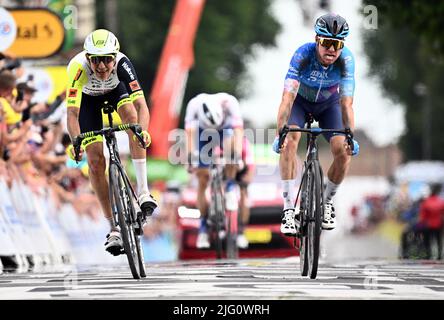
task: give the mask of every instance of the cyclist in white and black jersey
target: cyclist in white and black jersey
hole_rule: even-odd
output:
[[[208,185],[209,179],[209,166],[212,160],[212,152],[215,147],[220,147],[223,151],[224,156],[227,160],[225,171],[226,178],[225,197],[226,209],[231,211],[238,210],[238,202],[236,190],[236,176],[238,164],[242,157],[243,123],[238,100],[232,95],[225,93],[208,94],[202,93],[190,100],[187,106],[185,118],[185,128],[187,135],[187,148],[189,163],[190,164],[189,171],[195,173],[198,179],[198,193],[197,200],[198,208],[201,213],[201,223],[196,244],[196,248],[210,248],[207,226],[208,202],[205,196],[205,191]]]
[[[73,144],[77,144],[77,137],[80,133],[102,129],[103,125],[101,106],[106,102],[115,107],[123,123],[138,123],[142,127],[145,146],[141,147],[132,132],[128,131],[130,146],[130,151],[136,174],[138,198],[145,216],[150,215],[157,206],[156,202],[149,192],[147,181],[146,154],[145,148],[152,142],[148,131],[149,111],[133,65],[127,57],[120,52],[120,45],[114,34],[104,29],[99,29],[88,35],[84,43],[84,50],[75,56],[68,65],[67,103],[67,126]],[[83,140],[80,152],[80,156],[86,151],[88,160],[90,181],[94,190],[98,197],[106,218],[110,221],[111,230],[107,237],[105,245],[106,250],[115,255],[122,253],[122,242],[120,233],[113,220],[105,171],[106,164],[103,152],[103,136],[97,136]]]

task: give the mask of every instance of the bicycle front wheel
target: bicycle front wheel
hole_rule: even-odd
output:
[[[212,231],[216,251],[216,255],[217,259],[221,259],[223,252],[223,244],[222,237],[224,216],[225,210],[223,194],[221,181],[214,177],[211,186],[211,191],[210,214],[210,219],[212,219]]]
[[[311,279],[315,279],[317,275],[320,250],[321,221],[323,213],[322,200],[323,199],[322,192],[322,179],[319,161],[314,160],[310,167],[312,179],[309,180],[308,191],[309,189],[308,218],[308,230],[307,228],[308,236],[308,250],[309,268],[308,272]]]
[[[308,181],[313,179],[309,168],[305,168],[301,187],[300,210],[300,230],[299,243],[300,265],[300,271],[302,276],[307,276],[309,267],[308,252],[308,238],[307,234],[308,216],[308,196],[309,192],[308,185],[309,185]]]
[[[121,234],[125,253],[127,257],[131,272],[134,279],[139,279],[142,277],[146,276],[143,261],[143,256],[141,248],[140,240],[134,228],[134,225],[136,217],[135,209],[133,204],[131,191],[128,184],[119,167],[115,164],[111,164],[109,169],[110,175],[110,186],[117,211],[117,221]]]
[[[227,232],[226,239],[226,244],[227,258],[230,259],[237,259],[238,257],[237,237],[238,233],[238,211],[227,211],[226,214],[227,220],[227,224],[226,228]]]

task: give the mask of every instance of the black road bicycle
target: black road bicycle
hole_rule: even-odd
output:
[[[75,143],[74,150],[75,148],[76,161],[79,161],[79,155],[81,143],[84,139],[93,137],[97,135],[103,135],[109,150],[109,165],[108,169],[109,177],[109,192],[113,216],[116,226],[120,227],[124,250],[134,279],[139,279],[146,276],[143,253],[139,237],[143,232],[144,217],[134,190],[120,160],[115,132],[130,130],[135,134],[142,146],[143,145],[142,128],[137,124],[124,124],[113,127],[112,113],[115,107],[105,103],[103,107],[104,113],[108,115],[109,123],[109,127],[99,130],[86,132],[79,135]]]
[[[215,245],[217,259],[221,259],[223,256],[224,248],[228,259],[238,259],[238,249],[236,241],[237,237],[238,219],[238,211],[228,211],[225,206],[224,185],[224,159],[219,150],[216,150],[213,154],[212,161],[209,168],[210,174],[210,195],[211,197],[209,209],[209,214],[210,238]]]
[[[322,222],[324,214],[324,199],[323,194],[324,188],[322,168],[319,161],[317,138],[320,134],[325,133],[344,134],[347,142],[353,152],[353,135],[351,130],[347,128],[341,130],[331,129],[312,128],[313,117],[309,115],[306,128],[291,128],[285,125],[279,135],[279,148],[281,148],[289,132],[302,132],[307,134],[307,148],[306,157],[303,166],[301,183],[297,195],[295,208],[300,194],[299,222],[295,218],[295,224],[297,226],[297,233],[295,238],[295,246],[299,249],[300,255],[300,267],[301,275],[306,277],[309,273],[310,279],[315,279],[317,275],[320,250],[320,239],[322,228]]]

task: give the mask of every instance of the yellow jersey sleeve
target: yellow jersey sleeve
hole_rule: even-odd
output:
[[[76,61],[72,61],[68,67],[68,81],[66,94],[67,100],[67,107],[73,107],[80,108],[82,95],[82,91],[83,87],[87,82],[87,77],[86,72],[83,67],[83,65]]]

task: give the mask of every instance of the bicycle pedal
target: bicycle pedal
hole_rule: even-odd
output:
[[[290,233],[283,233],[285,236],[290,237],[297,237],[297,232],[296,234]]]
[[[114,247],[110,247],[105,250],[114,256],[118,256],[125,253],[124,249],[122,248]]]
[[[155,203],[151,202],[144,202],[140,207],[143,213],[147,216],[151,216],[156,208],[157,208],[157,205]]]
[[[140,217],[138,215],[138,218],[134,226],[134,231],[135,229],[136,234],[140,236],[144,234],[143,229],[143,228],[147,222]]]

